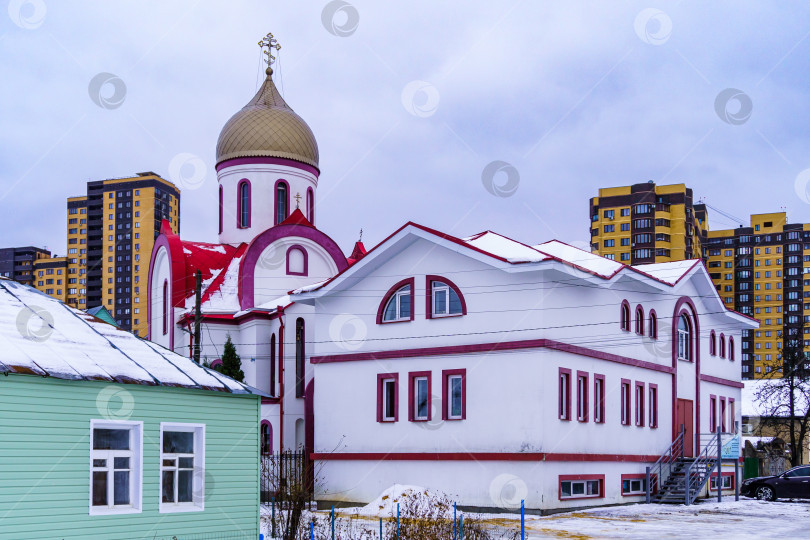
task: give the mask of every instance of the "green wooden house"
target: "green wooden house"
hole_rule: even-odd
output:
[[[0,446],[0,539],[257,539],[259,535],[259,417],[261,394],[256,390],[203,367],[186,358],[109,325],[16,282],[0,278]]]

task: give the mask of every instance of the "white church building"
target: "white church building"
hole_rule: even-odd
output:
[[[302,448],[321,463],[316,495],[321,504],[367,504],[392,484],[415,484],[452,493],[462,505],[483,508],[514,508],[524,498],[527,508],[541,510],[637,501],[643,497],[643,471],[667,449],[684,424],[689,456],[699,444],[692,435],[723,423],[730,430],[740,419],[740,333],[759,323],[725,308],[700,260],[630,267],[555,241],[529,246],[488,231],[462,239],[409,222],[368,252],[359,241],[349,255],[315,225],[319,168],[317,143],[311,129],[282,99],[267,68],[267,77],[255,97],[225,124],[217,142],[219,243],[184,241],[166,227],[155,243],[149,272],[149,340],[191,356],[197,271],[202,274],[202,359],[216,366],[229,335],[241,358],[246,383],[267,393],[261,408],[262,453]],[[712,336],[722,336],[721,355],[709,343]]]

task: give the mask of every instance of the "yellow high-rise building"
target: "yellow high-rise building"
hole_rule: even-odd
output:
[[[71,280],[68,276],[67,267],[67,257],[40,257],[33,262],[33,272],[34,278],[32,283],[36,289],[57,299],[63,302],[67,302],[67,294],[71,287],[76,287],[76,279]]]
[[[590,200],[591,231],[591,246],[593,252],[614,260],[633,265],[674,261],[702,257],[707,225],[706,205],[693,203],[692,190],[683,184],[657,186],[651,181],[635,185],[599,189],[599,195]]]
[[[147,313],[146,300],[150,260],[155,238],[159,233],[162,219],[168,220],[174,233],[179,233],[180,192],[175,185],[152,172],[142,172],[135,176],[87,182],[87,195],[67,198],[67,273],[70,286],[67,290],[66,303],[82,310],[98,306],[107,308],[121,328],[133,331],[136,335],[147,336]]]
[[[781,354],[785,340],[795,339],[802,342],[805,351],[810,351],[810,341],[805,338],[810,332],[810,316],[805,317],[803,311],[810,311],[810,299],[805,305],[805,298],[810,298],[810,274],[805,274],[804,261],[810,261],[810,224],[789,224],[785,212],[750,215],[750,226],[709,232],[707,242],[707,265],[712,279],[726,306],[757,319],[762,323],[759,329],[744,332],[741,346],[743,378],[779,377],[782,369]]]

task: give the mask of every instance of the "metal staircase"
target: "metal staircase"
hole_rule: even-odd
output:
[[[692,504],[703,491],[713,471],[720,471],[720,450],[719,437],[711,436],[697,457],[685,457],[684,452],[684,429],[682,425],[680,434],[671,445],[652,467],[647,467],[647,502],[667,504]]]

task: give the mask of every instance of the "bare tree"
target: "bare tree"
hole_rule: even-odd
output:
[[[759,435],[766,435],[779,438],[785,441],[790,451],[791,466],[802,464],[804,443],[810,428],[810,370],[808,366],[810,358],[803,350],[803,344],[801,340],[793,338],[785,341],[782,351],[782,373],[775,369],[755,391],[755,398],[760,410],[760,422],[757,430]]]

